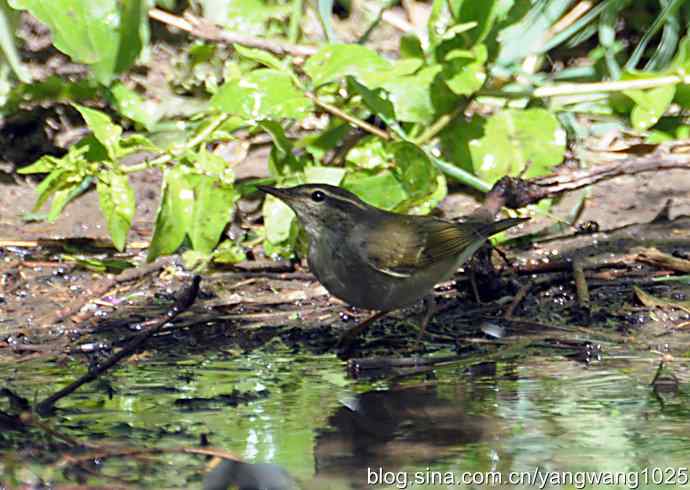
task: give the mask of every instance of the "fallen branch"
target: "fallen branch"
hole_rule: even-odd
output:
[[[542,199],[555,196],[592,185],[605,180],[624,175],[629,175],[675,169],[681,169],[690,170],[690,141],[685,140],[671,142],[660,145],[653,151],[641,156],[623,158],[614,162],[597,165],[591,168],[560,173],[530,180],[525,180],[507,176],[498,181],[487,195],[485,201],[485,206],[494,216],[504,206],[515,209],[536,203]]]
[[[318,47],[292,44],[284,41],[276,41],[230,32],[222,29],[205,19],[186,14],[184,18],[177,16],[156,8],[151,8],[148,13],[150,18],[192,34],[193,36],[224,44],[238,44],[244,46],[261,49],[280,55],[290,55],[302,57],[308,57],[316,53]]]
[[[148,329],[139,334],[125,347],[110,357],[96,368],[90,371],[72,383],[50,396],[36,405],[36,412],[43,416],[51,413],[54,405],[57,401],[72,393],[85,384],[95,380],[104,373],[121,361],[137,352],[149,338],[158,332],[166,325],[190,307],[194,302],[199,292],[200,276],[194,276],[191,286],[183,292],[174,305]]]

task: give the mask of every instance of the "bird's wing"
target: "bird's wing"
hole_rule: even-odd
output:
[[[366,246],[366,258],[372,267],[387,274],[398,277],[407,277],[419,270],[452,256],[460,255],[469,245],[476,241],[484,238],[480,232],[480,228],[476,225],[464,223],[454,223],[433,219],[426,219],[413,222],[416,233],[406,232],[401,233],[399,224],[383,224],[370,231]]]
[[[511,218],[493,222],[481,220],[470,220],[463,222],[451,222],[439,219],[408,216],[409,221],[401,226],[400,222],[391,223],[387,221],[369,230],[368,237],[365,248],[366,260],[377,270],[398,277],[408,277],[417,271],[454,256],[460,256],[465,253],[465,260],[474,253],[484,241],[493,235],[528,220],[524,218]],[[410,228],[416,230],[413,234]]]

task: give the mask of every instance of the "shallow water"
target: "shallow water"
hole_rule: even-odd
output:
[[[285,351],[248,354],[199,356],[161,362],[142,361],[116,369],[104,382],[93,383],[59,402],[57,416],[47,419],[55,429],[80,440],[103,445],[123,444],[139,447],[197,446],[204,433],[210,446],[229,451],[248,463],[270,463],[280,466],[256,467],[263,478],[275,470],[286,478],[277,487],[293,480],[295,488],[336,489],[372,488],[383,480],[390,483],[377,488],[466,488],[493,481],[527,483],[527,472],[539,484],[547,477],[554,488],[570,475],[570,488],[580,487],[585,476],[618,477],[619,488],[651,487],[660,481],[686,483],[690,454],[690,395],[682,382],[672,393],[656,393],[649,384],[655,370],[655,357],[607,357],[590,365],[560,358],[527,358],[515,363],[488,364],[470,374],[465,367],[451,366],[437,369],[435,379],[414,378],[398,383],[349,379],[344,364],[333,356],[294,355]],[[84,477],[89,484],[112,484],[111,476],[135,482],[135,488],[203,488],[208,462],[197,455],[163,455],[145,463],[123,457],[100,460],[97,471]],[[6,386],[30,399],[41,399],[80,373],[81,365],[62,367],[25,363],[0,367]],[[20,481],[74,481],[75,476],[47,463],[31,462],[19,435],[6,433],[0,437],[6,479],[9,475],[8,455],[23,447],[15,456],[14,479]],[[222,466],[206,483],[208,489],[222,471]],[[237,467],[218,480],[237,477]],[[451,477],[460,485],[447,484]]]

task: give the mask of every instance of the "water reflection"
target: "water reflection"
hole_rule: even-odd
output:
[[[464,445],[479,443],[497,436],[497,426],[491,416],[466,413],[467,405],[462,401],[467,395],[464,385],[447,386],[444,393],[437,385],[406,386],[384,391],[372,391],[341,401],[342,405],[328,419],[328,428],[317,431],[315,450],[316,473],[319,477],[334,478],[347,477],[356,489],[367,487],[367,469],[391,471],[397,471],[409,464],[421,468],[455,452]]]

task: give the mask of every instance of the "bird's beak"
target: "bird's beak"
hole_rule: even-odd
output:
[[[283,189],[270,186],[258,185],[256,188],[263,192],[274,196],[280,199],[285,199],[289,198],[291,194],[289,193],[288,189]]]

